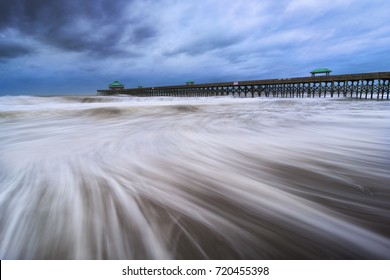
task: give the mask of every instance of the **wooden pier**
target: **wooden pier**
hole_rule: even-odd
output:
[[[390,90],[390,72],[378,72],[371,73],[319,76],[278,79],[257,80],[228,82],[201,84],[187,83],[186,85],[151,87],[143,87],[123,89],[107,90],[97,90],[98,95],[106,95],[123,94],[142,97],[159,96],[192,97],[222,96],[231,95],[239,97],[279,97],[283,98],[324,97],[338,97],[364,99],[385,99],[389,100]]]

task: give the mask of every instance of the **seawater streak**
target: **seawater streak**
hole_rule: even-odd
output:
[[[166,96],[183,97],[224,96],[228,95],[248,97],[287,97],[291,98],[296,97],[300,98],[305,97],[347,97],[363,99],[389,99],[390,93],[390,72],[379,72],[375,73],[369,73],[340,75],[318,76],[294,78],[245,81],[200,84],[188,83],[183,85],[156,87],[144,87],[126,89],[122,88],[105,90],[98,90],[96,94],[101,95],[126,94],[133,96]]]
[[[368,100],[317,98],[267,98],[197,97],[69,96],[58,97],[0,96],[0,259],[272,259],[390,259],[390,102],[375,102]]]

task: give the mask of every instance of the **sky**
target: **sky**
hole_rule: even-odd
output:
[[[0,95],[95,95],[97,89],[105,89],[111,81],[118,80],[127,87],[177,85],[184,84],[188,79],[200,83],[300,77],[308,76],[310,71],[317,68],[329,68],[336,74],[379,72],[390,71],[390,0],[245,0],[39,0],[0,0]]]

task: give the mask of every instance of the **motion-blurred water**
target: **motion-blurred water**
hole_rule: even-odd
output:
[[[61,97],[7,97],[0,97],[0,259],[390,259],[390,102],[332,99],[267,99],[263,98],[243,99],[229,97],[203,98]]]

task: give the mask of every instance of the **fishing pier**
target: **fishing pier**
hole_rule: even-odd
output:
[[[341,97],[361,99],[385,99],[389,100],[390,90],[390,72],[365,73],[359,74],[330,75],[330,70],[317,69],[313,71],[310,77],[256,80],[198,84],[191,81],[183,85],[169,86],[126,88],[121,84],[117,87],[110,87],[110,89],[97,91],[97,95],[110,95],[123,94],[133,96],[145,97],[158,96],[191,97],[224,96],[228,95],[240,97],[279,97],[283,98],[324,97]],[[315,76],[320,73],[325,73],[327,75]]]

